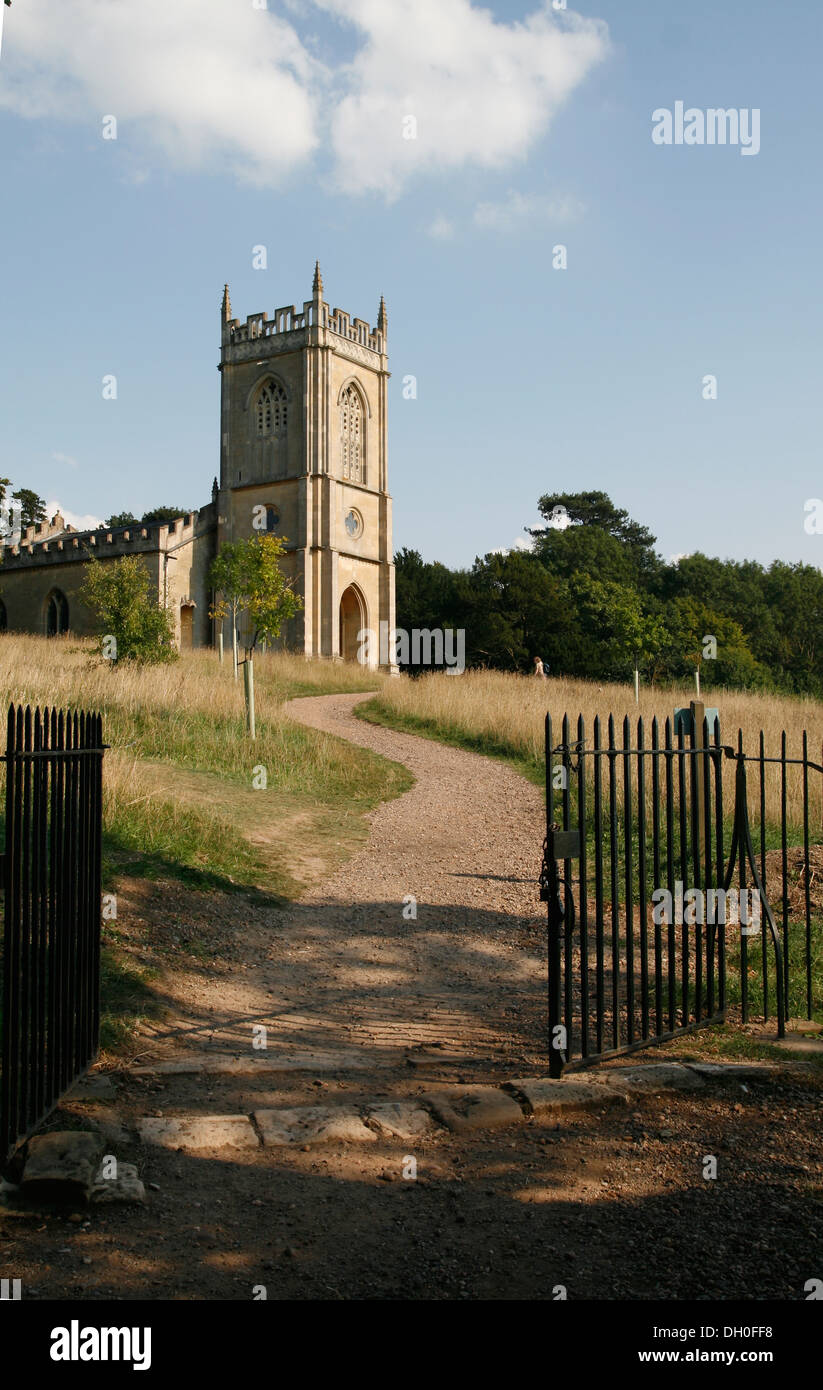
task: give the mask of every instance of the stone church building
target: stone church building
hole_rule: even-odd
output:
[[[68,631],[87,636],[97,631],[97,622],[79,595],[89,555],[107,563],[125,555],[139,555],[149,572],[152,592],[172,613],[180,648],[215,645],[218,625],[208,616],[214,597],[208,586],[208,569],[221,543],[268,531],[287,540],[282,566],[305,605],[283,632],[282,645],[311,657],[354,659],[359,629],[395,628],[391,505],[387,474],[387,317],[382,298],[375,328],[325,302],[319,264],[315,269],[312,297],[299,312],[292,306],[249,316],[244,323],[233,319],[227,286],[221,304],[221,380],[220,475],[208,504],[170,522],[76,532],[58,514],[48,523],[28,528],[17,545],[5,548],[0,566],[0,628],[56,635]],[[230,644],[228,619],[223,634]]]

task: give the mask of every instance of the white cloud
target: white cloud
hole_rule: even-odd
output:
[[[64,465],[73,469],[77,468],[78,464],[75,458],[60,451],[52,452],[51,457],[53,461]]]
[[[33,0],[14,9],[7,29],[0,103],[27,117],[95,118],[102,142],[102,117],[116,116],[118,138],[132,140],[136,131],[162,152],[172,166],[232,169],[239,177],[269,184],[311,154],[319,140],[315,83],[324,81],[324,70],[305,50],[291,25],[278,16],[245,4],[229,6],[222,0],[104,0]]]
[[[499,24],[489,10],[476,8],[467,0],[321,0],[316,0],[324,8],[356,24],[366,41],[344,74],[349,89],[337,105],[332,120],[332,138],[341,183],[350,191],[379,190],[396,195],[412,172],[443,172],[468,164],[496,168],[523,156],[548,127],[555,112],[607,50],[607,28],[600,22],[568,13],[561,22],[546,0],[521,22]],[[417,139],[403,139],[403,120],[410,114],[417,120]]]
[[[490,553],[495,554],[508,555],[514,551],[529,552],[533,550],[533,538],[524,539],[518,536],[511,546],[494,548]]]
[[[473,219],[476,226],[485,229],[505,233],[518,232],[529,226],[539,228],[558,223],[571,221],[582,213],[584,205],[571,196],[552,197],[547,195],[510,192],[505,199],[498,202],[480,202],[475,209]]]
[[[288,6],[289,16],[222,0],[37,0],[13,9],[6,34],[0,104],[30,118],[51,117],[91,121],[100,132],[104,115],[116,115],[119,135],[133,156],[145,160],[146,148],[159,151],[171,167],[229,170],[238,178],[268,186],[330,149],[335,183],[348,193],[379,191],[394,197],[414,174],[445,173],[469,165],[497,168],[524,156],[548,128],[555,113],[608,50],[607,29],[602,22],[552,10],[548,0],[537,0],[534,12],[521,21],[505,23],[466,0],[314,0]],[[318,46],[312,29],[319,10],[352,29],[360,45],[352,59],[329,66],[313,55]],[[402,122],[408,114],[417,118],[417,139],[403,139]]]
[[[427,234],[432,238],[436,240],[450,240],[454,238],[455,234],[455,228],[454,223],[443,215],[438,214],[429,225],[427,228]]]
[[[562,504],[558,504],[552,510],[550,514],[545,520],[546,528],[559,530],[563,531],[568,528],[573,524],[566,508]]]
[[[103,519],[91,514],[79,515],[65,508],[56,500],[49,500],[46,505],[47,518],[51,520],[56,512],[60,511],[66,522],[78,531],[91,530],[102,524]]]

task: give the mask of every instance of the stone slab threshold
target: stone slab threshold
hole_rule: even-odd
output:
[[[373,1143],[380,1139],[396,1139],[408,1144],[442,1130],[459,1133],[545,1120],[562,1114],[627,1105],[641,1097],[672,1091],[700,1090],[708,1079],[740,1080],[785,1069],[773,1063],[678,1063],[666,1062],[575,1074],[560,1080],[543,1077],[514,1079],[499,1086],[466,1084],[441,1087],[412,1100],[351,1103],[256,1110],[248,1115],[146,1117],[137,1124],[142,1142],[192,1152],[221,1148],[252,1151],[261,1148],[303,1148],[321,1144]]]
[[[703,1088],[708,1080],[739,1081],[772,1073],[811,1071],[812,1063],[687,1063],[664,1062],[574,1073],[561,1080],[544,1077],[515,1078],[498,1086],[470,1084],[444,1086],[412,1099],[255,1110],[252,1114],[147,1116],[136,1125],[142,1143],[190,1153],[219,1151],[256,1152],[263,1148],[310,1148],[323,1144],[347,1145],[396,1140],[407,1146],[444,1130],[457,1133],[553,1120],[559,1115],[628,1105],[650,1095]],[[146,1195],[135,1164],[119,1163],[111,1153],[104,1155],[105,1135],[76,1130],[35,1136],[20,1151],[21,1173],[0,1187],[0,1201],[18,1197],[65,1204],[143,1203]]]
[[[135,1164],[119,1162],[113,1154],[104,1152],[106,1146],[104,1138],[100,1133],[72,1130],[35,1135],[25,1143],[20,1157],[18,1181],[2,1184],[2,1196],[24,1199],[37,1205],[46,1204],[81,1206],[88,1205],[141,1204],[145,1203],[145,1190]]]

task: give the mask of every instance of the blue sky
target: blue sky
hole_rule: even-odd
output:
[[[661,552],[823,562],[823,536],[804,533],[804,501],[823,495],[820,347],[821,112],[819,99],[823,12],[818,0],[696,0],[680,7],[655,0],[607,0],[560,14],[548,2],[472,5],[465,0],[270,0],[265,11],[244,0],[17,0],[5,13],[0,75],[4,321],[0,383],[0,471],[81,517],[207,502],[218,465],[219,303],[227,279],[236,317],[309,298],[314,257],[320,257],[328,299],[373,324],[381,292],[389,309],[391,486],[396,543],[456,566],[523,537],[542,492],[601,488],[656,534]],[[657,146],[651,139],[653,110],[688,106],[760,109],[760,151],[746,158],[737,146]],[[417,140],[402,140],[403,115],[417,115]],[[102,377],[117,375],[118,400],[103,400]],[[568,269],[552,269],[552,246],[567,246]],[[117,140],[102,139],[103,116],[117,116]],[[267,270],[252,269],[253,246],[267,247]],[[705,375],[717,376],[717,400],[702,399]],[[403,377],[417,377],[417,399],[403,399]]]

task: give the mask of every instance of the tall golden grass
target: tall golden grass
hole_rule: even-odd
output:
[[[135,757],[177,761],[189,767],[244,778],[252,762],[265,762],[269,781],[294,792],[311,791],[348,778],[357,756],[332,739],[303,730],[283,711],[284,700],[291,695],[379,688],[383,678],[355,664],[314,662],[293,654],[265,653],[255,659],[256,708],[259,736],[253,748],[242,735],[244,704],[242,680],[234,681],[230,655],[221,664],[213,650],[198,650],[183,654],[177,662],[157,666],[117,665],[95,658],[93,644],[70,636],[57,639],[15,634],[0,635],[0,701],[11,703],[98,710],[104,714],[106,741],[112,746],[108,764],[111,777],[138,778]]]
[[[427,732],[520,758],[535,771],[543,766],[545,715],[552,716],[554,744],[560,743],[563,716],[568,713],[571,737],[576,740],[578,715],[584,716],[587,743],[591,741],[594,717],[600,715],[604,741],[608,716],[614,716],[618,744],[622,737],[622,720],[628,715],[635,739],[638,716],[644,719],[646,745],[650,743],[652,718],[657,715],[662,742],[664,720],[695,697],[694,688],[664,689],[642,688],[636,705],[633,686],[485,671],[467,671],[456,677],[437,671],[415,679],[403,677],[383,682],[376,704],[385,715]],[[722,742],[737,745],[738,729],[742,730],[744,752],[757,755],[762,730],[767,757],[780,757],[782,731],[787,733],[787,757],[801,757],[805,729],[810,759],[822,763],[823,704],[815,699],[721,690],[704,694],[704,704],[718,709]],[[780,767],[768,764],[765,777],[767,820],[778,821],[780,813]],[[802,780],[800,768],[790,768],[787,780],[788,816],[793,823],[802,821]],[[812,770],[809,782],[814,831],[821,829],[823,777]],[[754,767],[749,775],[749,798],[759,798],[759,782]]]
[[[265,764],[270,790],[331,801],[342,796],[373,802],[392,779],[385,765],[361,751],[295,723],[283,708],[289,695],[379,688],[382,679],[359,666],[308,661],[302,656],[268,653],[255,658],[258,739],[252,744],[245,731],[243,683],[234,680],[230,655],[221,665],[214,651],[193,651],[171,664],[155,666],[113,665],[96,657],[92,643],[70,635],[57,639],[6,633],[0,637],[0,702],[35,706],[95,710],[103,713],[105,742],[104,825],[120,844],[168,857],[181,852],[188,862],[219,865],[228,874],[249,855],[233,821],[232,806],[198,805],[175,795],[174,766],[212,773],[248,785],[254,764]],[[157,762],[170,764],[167,776],[157,767]]]
[[[234,682],[230,653],[221,665],[212,650],[197,650],[183,654],[178,661],[160,666],[116,665],[94,658],[93,644],[71,636],[52,638],[4,633],[0,637],[0,697],[10,702],[98,709],[116,707],[134,712],[154,708],[232,717],[243,707],[242,681]],[[295,691],[323,693],[328,690],[374,690],[382,684],[383,677],[352,663],[313,662],[299,655],[270,652],[256,655],[255,664],[257,711],[261,718],[280,718],[283,699]]]

